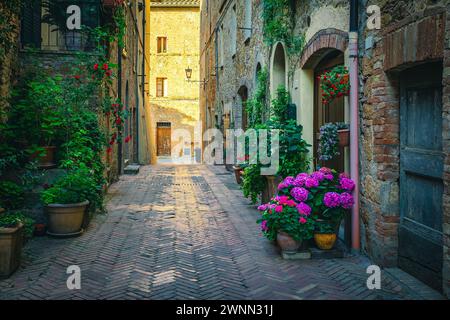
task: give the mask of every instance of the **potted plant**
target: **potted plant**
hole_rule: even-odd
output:
[[[333,170],[324,167],[317,171],[310,174],[306,173],[302,173],[295,177],[290,177],[284,180],[278,187],[280,195],[290,196],[299,203],[305,212],[311,212],[315,222],[314,229],[315,229],[314,236],[317,246],[322,249],[331,249],[334,245],[338,228],[343,218],[354,205],[354,200],[351,194],[355,186],[354,182],[344,174],[339,175]]]
[[[30,231],[34,223],[35,222],[20,212],[4,212],[0,214],[0,278],[9,277],[20,265],[23,242],[25,238],[31,237]]]
[[[350,90],[349,76],[348,69],[344,66],[340,65],[335,67],[319,76],[320,83],[322,91],[322,101],[324,105],[328,105],[335,99],[344,96],[348,95]]]
[[[286,253],[295,253],[302,245],[302,241],[313,238],[314,224],[314,219],[310,211],[306,210],[303,204],[296,201],[291,197],[286,195],[274,197],[269,203],[262,205],[258,208],[262,213],[262,217],[258,221],[261,225],[261,229],[264,235],[270,240],[276,240],[282,251]]]
[[[319,143],[318,153],[319,155],[319,159],[323,161],[327,161],[332,160],[336,156],[340,155],[339,147],[344,147],[349,145],[349,125],[344,123],[327,123],[320,128]]]
[[[64,176],[58,180],[54,185],[43,191],[42,198],[48,217],[48,227],[47,234],[54,236],[74,236],[83,233],[82,226],[86,211],[92,197],[98,197],[99,191],[91,172],[84,164],[80,164],[80,168],[71,170]]]

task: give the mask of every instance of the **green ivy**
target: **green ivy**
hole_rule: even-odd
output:
[[[263,8],[262,15],[264,23],[263,30],[265,42],[270,46],[281,40],[286,46],[289,55],[301,53],[305,42],[305,39],[303,35],[299,36],[294,36],[294,29],[295,23],[293,5],[291,0],[263,0]]]
[[[267,99],[267,92],[268,72],[267,68],[265,68],[259,72],[257,76],[257,81],[256,88],[252,96],[247,100],[246,105],[246,111],[248,115],[249,121],[249,128],[253,128],[259,124],[261,124],[263,120],[263,116],[266,111]]]
[[[15,36],[17,25],[16,20],[23,4],[21,0],[8,0],[0,2],[0,60],[3,60],[4,58],[15,45],[17,40]]]

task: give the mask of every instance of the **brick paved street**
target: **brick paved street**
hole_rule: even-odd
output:
[[[255,221],[259,214],[242,195],[234,181],[234,177],[222,167],[192,166],[150,166],[141,168],[139,176],[122,176],[120,181],[111,187],[107,215],[98,215],[83,236],[69,239],[35,238],[27,244],[21,269],[9,279],[0,281],[0,299],[409,299],[440,298],[436,293],[397,269],[388,269],[383,272],[382,290],[369,291],[366,287],[365,267],[371,263],[364,256],[350,256],[343,259],[298,261],[285,261],[281,259],[276,246],[263,238]],[[69,291],[66,286],[66,268],[70,265],[79,265],[82,271],[82,290]]]

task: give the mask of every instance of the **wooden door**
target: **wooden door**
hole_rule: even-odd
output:
[[[325,58],[315,70],[315,93],[314,124],[315,139],[314,144],[314,166],[325,166],[334,169],[339,172],[344,172],[345,168],[344,152],[344,148],[340,147],[339,148],[340,155],[329,161],[320,161],[318,158],[318,150],[320,135],[320,128],[327,123],[341,123],[345,122],[345,97],[336,98],[328,105],[324,105],[322,102],[322,91],[318,77],[323,74],[327,70],[329,70],[336,66],[344,64],[343,63],[344,58],[342,53],[338,54],[337,52],[329,58]]]
[[[157,127],[157,156],[171,156],[171,128],[169,127]]]
[[[443,165],[444,158],[442,146],[442,64],[429,64],[403,73],[401,78],[400,131],[400,210],[401,218],[399,232],[399,266],[403,269],[434,288],[442,290],[443,241],[442,237]]]

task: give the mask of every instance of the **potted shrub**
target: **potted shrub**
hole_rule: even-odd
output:
[[[20,212],[3,213],[0,213],[0,278],[9,277],[20,265],[23,242],[26,237],[31,237],[30,231],[34,223],[32,219],[28,218]]]
[[[314,236],[317,246],[321,249],[331,249],[334,245],[337,238],[336,234],[339,226],[343,218],[354,205],[354,200],[351,194],[355,186],[354,182],[344,174],[337,174],[335,171],[328,168],[323,168],[310,174],[306,173],[302,173],[294,177],[286,178],[278,187],[280,195],[289,196],[298,202],[305,212],[311,212],[315,222],[315,229]]]
[[[319,142],[319,146],[318,151],[320,160],[324,161],[328,161],[339,155],[339,147],[344,147],[349,145],[349,125],[344,123],[327,123],[320,128]]]
[[[314,219],[310,211],[306,210],[304,205],[294,200],[289,196],[283,195],[274,197],[269,203],[262,205],[258,208],[262,213],[262,217],[258,221],[261,225],[261,229],[264,235],[270,240],[276,240],[282,251],[286,253],[295,253],[302,245],[302,241],[313,238],[314,224]]]
[[[64,176],[58,180],[54,185],[43,191],[42,198],[48,217],[48,227],[47,234],[54,236],[72,236],[82,234],[82,226],[86,211],[91,199],[98,196],[99,192],[92,174],[83,163],[78,169],[71,170]]]

